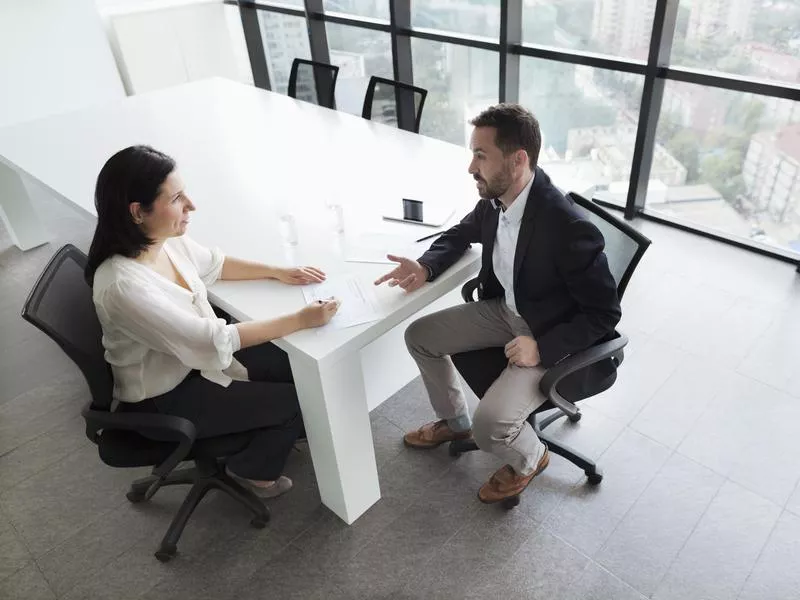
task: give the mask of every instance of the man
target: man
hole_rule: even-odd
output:
[[[473,155],[468,171],[474,177],[481,200],[461,222],[442,234],[418,260],[389,256],[400,265],[376,281],[411,292],[440,275],[464,253],[471,243],[482,243],[482,265],[479,275],[479,300],[430,314],[412,323],[406,331],[406,345],[417,363],[438,420],[406,434],[403,441],[412,448],[429,449],[453,440],[473,437],[480,449],[493,453],[507,463],[479,489],[479,500],[490,504],[518,494],[549,464],[549,453],[525,418],[545,401],[538,384],[546,369],[572,354],[585,349],[612,333],[621,316],[616,285],[607,265],[602,234],[553,184],[537,163],[542,140],[538,122],[529,111],[517,104],[501,104],[487,109],[470,122],[474,127],[470,144]],[[471,420],[450,354],[488,347],[504,347],[509,364],[485,394]]]

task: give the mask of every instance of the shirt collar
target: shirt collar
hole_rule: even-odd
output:
[[[527,201],[535,176],[535,172],[533,172],[529,181],[520,193],[514,200],[509,208],[503,212],[503,214],[507,220],[515,224],[520,222],[524,214]],[[502,210],[502,203],[496,198],[492,200],[494,207]]]

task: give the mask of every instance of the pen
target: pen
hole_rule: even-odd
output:
[[[416,243],[430,239],[438,236],[445,232],[444,231],[440,231],[435,233],[434,233],[415,240],[415,244]]]

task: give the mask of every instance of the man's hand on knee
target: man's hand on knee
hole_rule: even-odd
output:
[[[534,338],[530,336],[517,336],[505,346],[505,354],[508,359],[510,364],[521,367],[537,367],[541,362],[538,345]]]

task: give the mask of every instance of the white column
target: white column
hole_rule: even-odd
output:
[[[320,364],[304,355],[289,351],[289,357],[310,446],[311,454],[322,502],[348,524],[352,523],[380,498],[380,491],[360,356],[358,351],[333,364]]]
[[[46,243],[50,240],[50,236],[41,221],[32,204],[30,192],[19,173],[0,161],[0,218],[10,234],[13,243],[19,248],[24,251]]]

